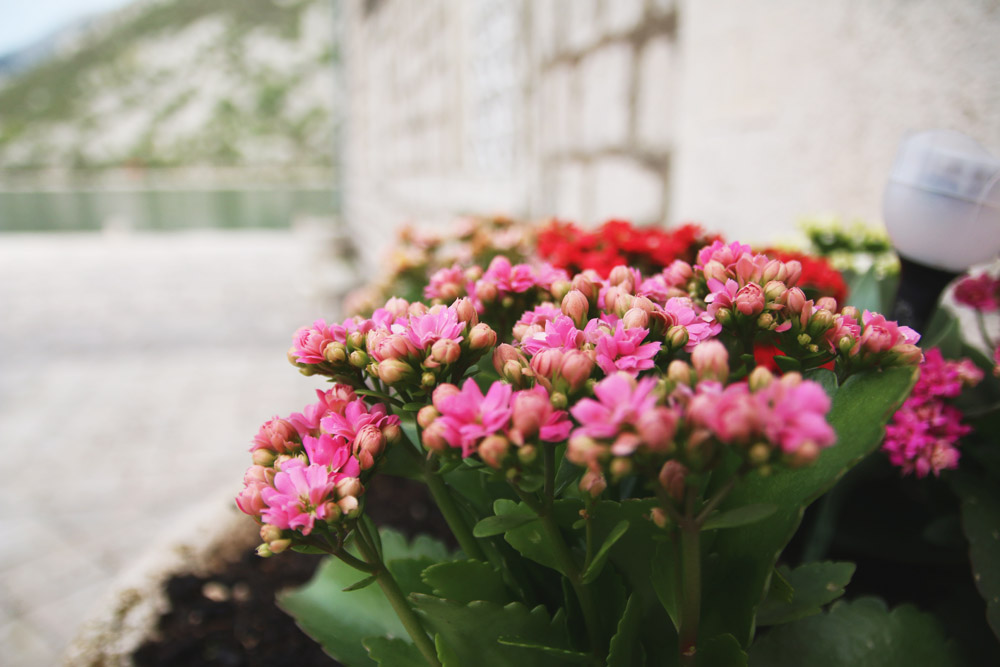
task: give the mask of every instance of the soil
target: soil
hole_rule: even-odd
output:
[[[300,585],[310,579],[323,557],[290,552],[266,559],[249,550],[224,571],[205,576],[186,574],[174,576],[165,584],[171,608],[159,619],[156,640],[145,642],[132,656],[137,667],[314,667],[332,667],[340,664],[325,654],[320,647],[297,627],[293,619],[275,605],[275,594],[283,589]],[[367,512],[377,524],[396,528],[411,537],[418,533],[427,533],[441,538],[450,537],[446,524],[428,495],[425,486],[405,479],[377,476],[368,490]]]

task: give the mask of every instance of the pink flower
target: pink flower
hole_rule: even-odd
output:
[[[310,463],[326,467],[332,475],[332,481],[336,481],[345,476],[357,477],[360,472],[358,461],[351,456],[352,452],[351,447],[344,438],[327,434],[322,434],[317,438],[307,436],[302,440]]]
[[[616,371],[624,371],[636,378],[640,371],[652,368],[654,364],[653,360],[661,346],[661,342],[642,343],[649,331],[643,328],[625,328],[623,322],[619,321],[612,335],[602,337],[597,343],[596,352],[596,363],[605,373],[610,375]]]
[[[644,413],[653,409],[658,398],[652,393],[657,381],[651,377],[642,379],[637,381],[628,374],[619,372],[610,375],[595,385],[594,392],[597,400],[586,398],[579,401],[570,411],[572,415],[581,425],[573,433],[574,437],[584,435],[596,438],[613,438],[623,426],[634,425]]]
[[[510,260],[502,255],[498,255],[491,262],[479,282],[484,283],[493,283],[499,295],[525,292],[536,285],[536,277],[530,266],[523,264],[512,266]]]
[[[380,403],[376,404],[369,409],[363,400],[359,398],[347,404],[343,413],[331,412],[321,420],[321,428],[331,435],[342,437],[352,448],[359,431],[370,424],[378,428],[399,424],[399,417],[394,415],[387,415],[386,406]]]
[[[798,375],[789,373],[755,393],[754,397],[766,414],[764,432],[769,441],[780,447],[781,451],[787,454],[794,454],[807,443],[822,448],[832,445],[836,442],[836,433],[826,420],[826,415],[830,408],[830,398],[819,384],[808,380],[799,380]]]
[[[556,349],[563,350],[580,349],[586,340],[584,332],[578,329],[571,318],[562,315],[545,324],[544,331],[531,335],[521,342],[522,350],[533,356],[544,349]]]
[[[511,402],[511,428],[508,434],[515,443],[521,444],[537,435],[542,440],[548,442],[559,442],[567,438],[572,427],[572,423],[567,417],[566,411],[553,409],[548,392],[542,386],[537,386],[532,389],[514,393]]]
[[[430,277],[429,284],[424,287],[423,296],[427,299],[441,299],[447,302],[453,301],[468,292],[467,279],[462,268],[456,264],[449,268],[441,268]]]
[[[473,378],[468,378],[459,392],[442,395],[439,399],[435,391],[434,404],[442,415],[438,420],[444,427],[443,436],[451,447],[462,448],[462,456],[468,456],[474,451],[476,442],[483,437],[501,432],[507,425],[511,415],[510,403],[513,390],[511,386],[500,382],[494,382],[484,396]]]
[[[735,383],[724,388],[717,382],[700,382],[696,393],[688,405],[688,414],[693,423],[708,428],[721,442],[729,444],[748,444],[763,432],[763,420],[765,416],[761,411],[759,403],[751,393],[746,383]]]
[[[703,269],[706,264],[711,261],[718,262],[727,268],[734,267],[737,261],[744,255],[753,255],[752,250],[750,246],[736,242],[726,245],[722,240],[717,240],[710,245],[703,248],[699,251],[695,268]]]
[[[261,495],[261,490],[270,486],[267,479],[268,469],[259,465],[252,465],[244,474],[244,488],[235,499],[239,509],[247,515],[259,517],[266,506]]]
[[[898,345],[907,344],[916,344],[920,338],[920,334],[906,326],[899,326],[896,322],[887,320],[883,315],[865,310],[862,316],[863,328],[855,349],[851,351],[853,355],[858,347],[867,352],[875,354],[887,351]]]
[[[315,321],[311,327],[303,327],[297,330],[293,339],[293,348],[297,363],[316,364],[325,362],[324,351],[328,344],[335,341],[334,335],[324,320],[320,319]]]
[[[654,312],[661,313],[665,320],[665,329],[675,326],[682,326],[688,332],[688,341],[684,349],[690,353],[700,342],[713,338],[721,332],[722,327],[711,315],[705,312],[699,314],[694,308],[690,298],[675,297],[668,300],[662,309]]]
[[[459,342],[463,340],[464,323],[458,321],[457,315],[453,309],[436,306],[424,315],[411,317],[409,321],[408,338],[417,348],[425,350],[438,340],[449,339]]]
[[[288,466],[274,477],[274,487],[266,487],[262,489],[261,496],[268,507],[260,513],[264,522],[282,529],[300,530],[303,535],[310,535],[316,519],[324,520],[330,515],[329,503],[334,500],[332,493],[335,486],[326,467],[321,465],[297,466]]]
[[[988,274],[984,273],[976,277],[966,276],[955,286],[954,297],[957,302],[982,312],[992,312],[1000,309],[1000,279],[994,278]]]
[[[254,438],[250,452],[260,449],[265,449],[280,453],[287,453],[298,446],[298,433],[291,422],[276,416],[262,425],[258,433]]]

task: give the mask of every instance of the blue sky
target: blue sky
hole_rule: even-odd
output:
[[[78,18],[91,14],[112,9],[126,5],[133,0],[0,0],[0,55],[29,45]]]

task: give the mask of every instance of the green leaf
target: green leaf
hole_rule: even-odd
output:
[[[916,665],[956,665],[956,660],[934,618],[908,605],[889,611],[884,602],[875,598],[862,598],[851,602],[839,601],[826,613],[774,628],[750,649],[750,667],[757,667],[840,667],[844,666],[905,667]]]
[[[299,544],[297,545],[292,545],[291,549],[296,552],[300,553],[311,554],[325,554],[329,553],[317,547],[309,545],[303,545]]]
[[[371,575],[352,584],[342,589],[343,592],[350,592],[359,590],[364,588],[370,585],[376,581],[376,577],[373,575]]]
[[[962,525],[969,543],[969,555],[976,587],[987,604],[987,619],[995,635],[1000,639],[1000,493],[995,480],[966,473],[952,475],[952,485],[961,500]]]
[[[773,600],[785,603],[791,602],[794,597],[795,591],[788,579],[782,574],[781,570],[786,568],[776,568],[773,573],[768,592],[768,600]]]
[[[369,637],[408,637],[406,631],[379,587],[370,586],[347,592],[343,590],[357,583],[358,571],[333,557],[325,559],[311,581],[302,587],[277,595],[278,606],[294,617],[298,625],[309,635],[321,644],[326,652],[339,661],[352,666],[368,666],[375,665],[362,644],[362,640]],[[398,532],[385,528],[380,533],[383,550],[390,572],[396,567],[395,561],[424,558],[435,562],[449,557],[447,550],[442,543],[422,535],[410,543]],[[415,583],[401,576],[398,580],[405,593],[412,593],[414,584],[420,589],[425,585],[417,578]]]
[[[509,530],[516,528],[526,523],[538,520],[534,514],[518,513],[498,515],[485,518],[481,520],[473,527],[473,536],[480,538],[488,537],[505,533]]]
[[[729,634],[724,634],[715,636],[704,642],[698,647],[697,656],[697,665],[709,665],[713,667],[746,667],[748,658],[736,638]]]
[[[351,592],[342,591],[357,579],[357,570],[330,556],[319,568],[311,581],[303,587],[293,591],[279,594],[277,598],[278,606],[295,618],[300,628],[323,646],[324,650],[338,661],[356,667],[374,665],[361,641],[368,637],[406,637],[406,631],[380,589],[374,586]]]
[[[408,412],[417,412],[427,405],[429,403],[419,402],[409,402],[401,406],[401,410]]]
[[[590,662],[594,659],[592,654],[522,641],[504,637],[499,637],[498,642],[503,645],[513,646],[541,652],[553,659],[558,661],[558,665],[567,664],[585,664]]]
[[[856,374],[848,378],[836,393],[827,419],[838,435],[836,444],[824,450],[813,465],[794,470],[779,470],[768,476],[750,475],[736,488],[723,504],[723,510],[761,503],[772,503],[779,507],[774,514],[754,524],[715,533],[712,557],[705,563],[702,629],[708,637],[729,632],[747,647],[752,637],[755,610],[765,596],[766,587],[779,555],[796,530],[806,507],[835,483],[850,468],[878,447],[884,434],[884,425],[911,389],[916,375],[915,369],[902,367]]]
[[[582,575],[582,579],[583,583],[588,584],[595,580],[599,575],[609,555],[611,549],[614,545],[628,530],[630,524],[628,520],[622,520],[614,527],[609,535],[605,539],[599,550],[594,556],[590,564]]]
[[[779,509],[777,505],[770,503],[748,505],[723,512],[715,512],[709,516],[702,527],[702,531],[739,527],[758,522],[775,513]]]
[[[542,645],[558,649],[570,649],[564,619],[559,615],[552,619],[542,605],[531,609],[517,602],[502,606],[492,602],[478,601],[467,604],[418,594],[414,596],[415,605],[429,631],[440,635],[440,641],[453,658],[445,666],[508,667],[513,664],[522,667],[551,667],[552,661],[545,653],[517,645],[522,644]],[[502,636],[507,643],[499,643]]]
[[[368,651],[370,658],[376,662],[380,667],[398,667],[406,665],[424,665],[425,661],[419,650],[410,642],[402,639],[381,637],[370,637],[363,640],[363,645]]]
[[[867,271],[854,277],[849,283],[849,297],[846,305],[855,306],[860,312],[866,309],[875,312],[881,312],[885,310],[882,300],[878,276],[874,266]]]
[[[821,607],[841,597],[855,570],[854,563],[819,562],[806,564],[791,570],[783,565],[776,570],[777,580],[786,582],[774,596],[769,590],[768,596],[758,609],[757,622],[759,626],[775,625],[791,622],[812,615],[820,613]],[[792,597],[783,599],[783,592],[789,588],[792,590]]]
[[[463,603],[469,603],[476,600],[483,600],[503,604],[511,602],[511,597],[500,574],[489,564],[476,560],[463,560],[436,564],[425,569],[422,574],[423,581],[433,590],[434,595]]]
[[[671,544],[663,543],[656,549],[655,566],[651,568],[650,582],[658,599],[670,618],[675,629],[679,629],[679,611],[680,607],[677,574],[679,565],[676,561],[675,550]]]
[[[783,373],[794,372],[798,372],[802,370],[801,363],[796,359],[792,357],[783,355],[774,355],[774,361],[782,372]]]
[[[820,384],[826,392],[828,396],[832,399],[839,388],[836,375],[833,371],[823,368],[813,368],[803,373],[803,377],[816,382]]]
[[[446,643],[441,634],[435,634],[434,639],[436,652],[439,660],[442,664],[442,667],[461,667],[459,660],[453,651]]]
[[[617,631],[611,640],[607,660],[607,667],[629,667],[635,664],[641,664],[636,653],[642,647],[637,640],[639,632],[641,619],[640,605],[637,596],[633,594],[628,599],[625,610],[617,627]]]
[[[544,529],[541,520],[536,519],[506,532],[503,538],[513,547],[524,556],[536,562],[565,574],[562,570],[551,539]],[[574,522],[583,506],[583,502],[576,499],[563,499],[555,502],[552,509],[555,523],[560,526],[569,526]],[[533,511],[522,504],[517,506],[510,512],[521,514]]]

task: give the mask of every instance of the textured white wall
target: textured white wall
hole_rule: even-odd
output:
[[[880,221],[882,191],[899,141],[906,131],[943,127],[965,132],[1000,155],[1000,3],[993,0],[842,0],[827,2],[780,0],[747,3],[736,0],[685,0],[680,12],[678,41],[683,62],[679,95],[677,141],[671,185],[671,220],[694,218],[737,239],[764,242],[792,235],[799,216],[823,211]]]

